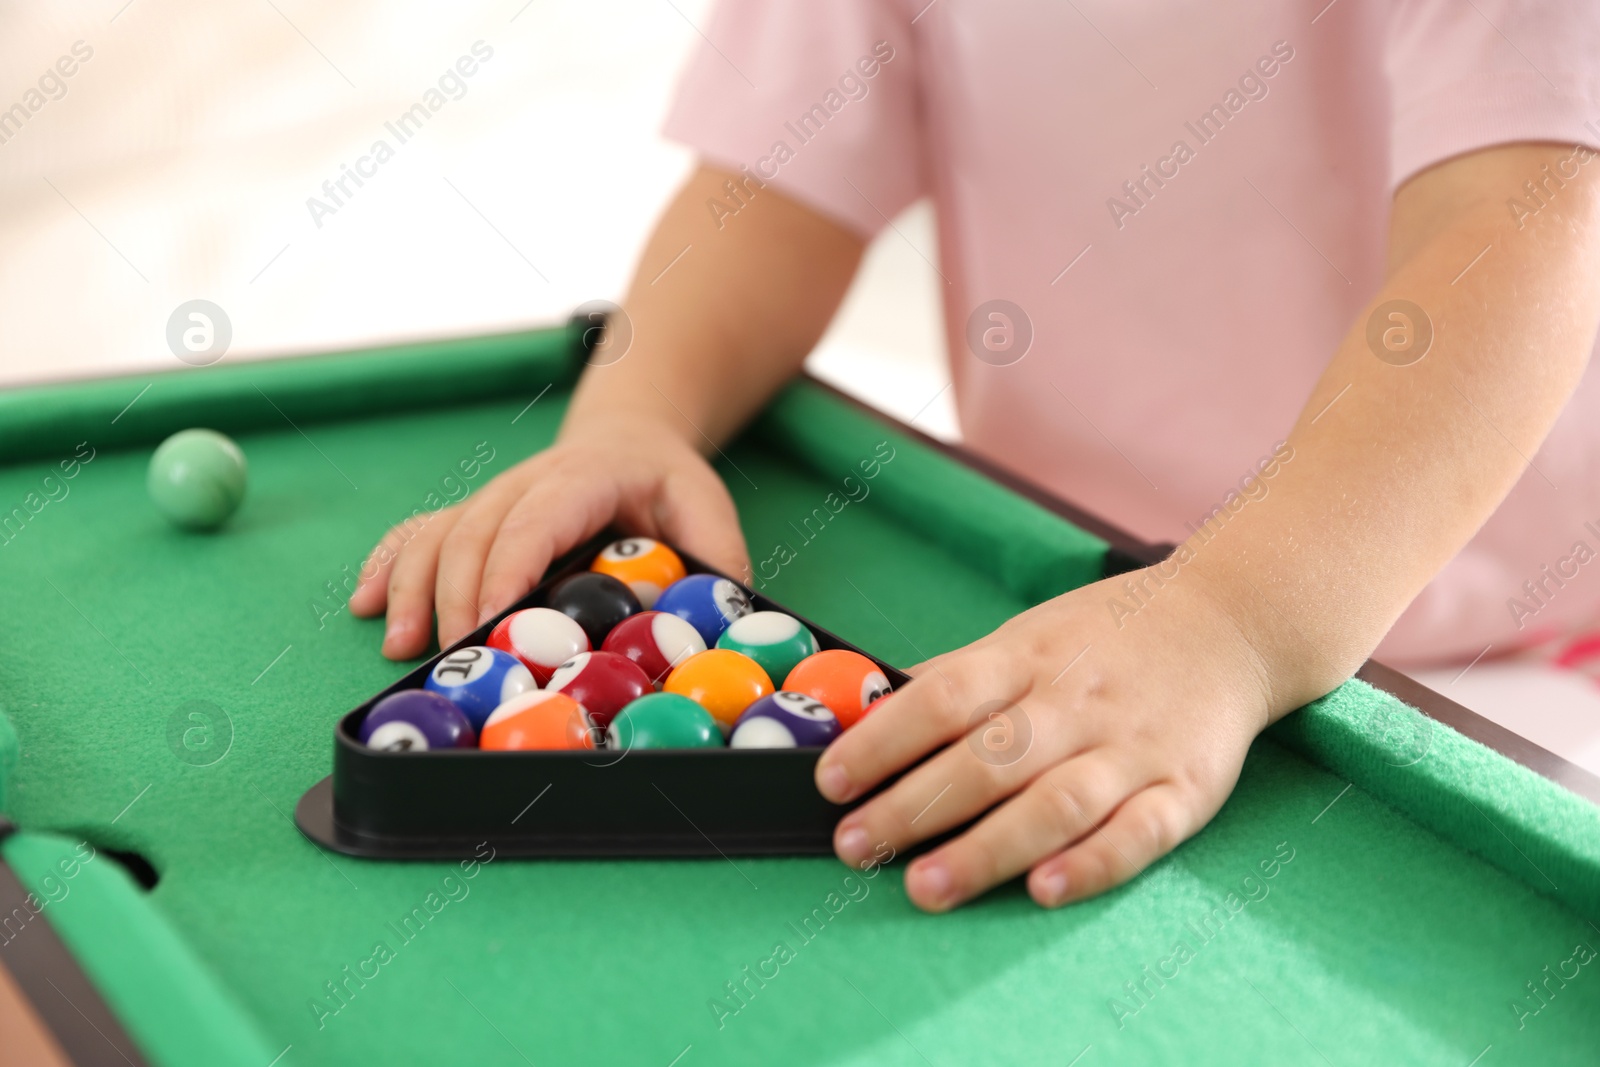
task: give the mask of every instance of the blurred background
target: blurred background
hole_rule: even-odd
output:
[[[454,4],[250,0],[224,5],[188,0],[97,0],[93,3],[8,5],[0,17],[0,385],[174,366],[165,324],[179,303],[204,298],[223,307],[234,328],[227,362],[549,324],[589,299],[620,300],[649,226],[692,163],[689,154],[657,133],[679,70],[705,21],[710,0],[462,0]],[[937,253],[929,205],[913,204],[874,244],[841,312],[809,362],[812,372],[929,434],[956,439],[934,269]],[[1600,689],[1587,673],[1516,661],[1417,673],[1418,679],[1566,757],[1600,772]],[[409,107],[477,46],[477,69],[413,137],[331,213],[315,219],[306,204],[361,157]],[[29,97],[62,56],[73,57],[74,74]]]
[[[0,15],[0,110],[23,104],[0,133],[0,381],[7,384],[173,366],[165,337],[167,318],[185,300],[207,298],[223,308],[234,326],[229,361],[554,323],[590,298],[620,300],[645,235],[692,159],[657,133],[679,70],[705,19],[708,0],[472,0],[451,4],[255,0],[223,5],[187,0],[106,0],[94,3],[13,5]],[[957,430],[945,383],[931,212],[920,203],[875,244],[845,307],[811,361],[812,371],[924,430],[949,439]],[[340,178],[396,120],[478,43],[477,70],[445,104],[333,213],[313,218],[308,197],[332,203],[322,184]],[[63,55],[76,58],[76,72],[33,98],[26,95]]]

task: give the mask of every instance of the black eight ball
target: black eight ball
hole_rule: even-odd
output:
[[[586,632],[592,649],[598,650],[609,631],[624,619],[642,610],[641,602],[628,586],[612,576],[593,572],[584,572],[564,579],[551,588],[546,605],[572,618]]]

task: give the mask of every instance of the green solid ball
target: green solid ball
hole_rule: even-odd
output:
[[[774,682],[780,682],[804,659],[818,652],[819,646],[813,633],[796,619],[782,612],[760,611],[743,616],[730,624],[717,641],[717,647],[738,652],[756,661]]]
[[[608,745],[613,748],[672,749],[722,747],[724,743],[722,731],[716,720],[698,703],[680,694],[660,692],[643,696],[626,705],[610,724],[607,735]]]
[[[211,529],[220,525],[236,511],[245,495],[247,468],[243,451],[230,438],[209,429],[187,429],[174,434],[164,441],[152,455],[147,476],[148,493],[159,511],[174,524],[187,529]]]

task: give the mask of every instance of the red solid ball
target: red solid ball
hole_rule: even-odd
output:
[[[623,707],[642,696],[653,692],[651,681],[639,666],[622,655],[611,652],[583,652],[556,668],[546,687],[547,691],[564,693],[580,703],[587,711],[595,726],[603,730]]]

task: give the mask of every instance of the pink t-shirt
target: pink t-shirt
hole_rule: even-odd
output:
[[[936,205],[944,314],[961,428],[968,446],[1149,540],[1181,540],[1285,436],[1336,346],[1382,281],[1391,195],[1406,178],[1439,161],[1492,144],[1536,140],[1600,146],[1600,5],[1590,0],[1320,0],[1186,4],[1088,0],[1065,3],[940,0],[740,0],[719,4],[685,73],[666,131],[720,168],[747,172],[867,237],[919,196]],[[1507,503],[1396,625],[1380,653],[1399,662],[1475,655],[1488,644],[1499,650],[1600,614],[1600,568],[1569,562],[1577,540],[1600,552],[1600,374],[1593,363],[1579,393]],[[1546,565],[1574,576],[1528,593]],[[707,209],[733,227],[738,200]]]

